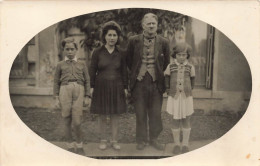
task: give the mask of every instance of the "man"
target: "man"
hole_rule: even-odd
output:
[[[128,67],[130,71],[130,91],[131,89],[134,104],[134,108],[136,113],[136,140],[137,144],[136,148],[140,150],[144,149],[146,144],[149,140],[150,145],[159,150],[163,150],[164,147],[158,143],[157,139],[162,129],[161,111],[163,95],[165,91],[164,76],[164,71],[169,63],[169,44],[168,40],[158,35],[157,36],[158,19],[156,15],[152,13],[149,13],[144,16],[142,20],[143,34],[137,35],[130,38],[127,49],[126,58]]]

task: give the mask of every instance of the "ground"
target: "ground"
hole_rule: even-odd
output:
[[[216,139],[220,137],[230,130],[239,120],[242,116],[244,114],[240,112],[236,113],[225,111],[212,111],[206,114],[201,110],[195,110],[195,112],[192,116],[191,121],[191,125],[192,127],[190,139],[191,141],[195,141],[211,139]],[[33,131],[43,138],[48,141],[63,141],[61,136],[62,132],[60,122],[61,116],[59,110],[46,109],[38,108],[15,108],[15,110],[23,122]],[[119,142],[126,143],[135,143],[135,114],[129,112],[120,116],[119,129]],[[98,125],[97,118],[85,110],[83,119],[84,119],[82,126],[84,135],[84,143],[93,142],[99,142]],[[171,131],[171,116],[163,111],[162,114],[163,126],[163,130],[158,139],[162,143],[172,143],[173,141]]]

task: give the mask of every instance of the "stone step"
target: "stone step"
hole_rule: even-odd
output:
[[[162,151],[157,150],[151,146],[147,145],[144,150],[137,150],[136,148],[136,144],[130,144],[120,143],[121,149],[119,150],[114,150],[111,146],[104,150],[100,150],[99,147],[98,149],[99,143],[88,143],[83,145],[84,153],[85,151],[85,156],[96,158],[134,158],[153,158],[170,157],[175,155],[172,152],[173,147],[174,145],[173,143],[165,144],[165,149]],[[197,149],[206,145],[214,141],[215,140],[204,140],[200,141],[191,141],[190,144],[190,151]],[[63,149],[67,150],[65,142],[50,142],[57,146]]]

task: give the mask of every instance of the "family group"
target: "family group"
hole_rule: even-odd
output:
[[[76,55],[78,47],[73,37],[69,37],[64,39],[61,44],[63,53],[66,58],[57,64],[54,80],[54,96],[56,104],[60,106],[63,123],[65,128],[65,132],[64,136],[67,142],[68,150],[79,154],[83,154],[82,116],[84,104],[90,106],[90,113],[98,115],[100,143],[97,148],[104,150],[110,147],[119,151],[121,147],[118,141],[118,130],[120,114],[125,113],[127,108],[126,99],[131,93],[131,98],[136,116],[136,149],[142,150],[149,145],[159,150],[164,150],[164,146],[158,141],[158,137],[163,129],[161,114],[163,95],[166,91],[168,95],[166,110],[172,117],[172,131],[174,142],[173,153],[176,154],[184,153],[189,151],[189,138],[191,130],[190,118],[194,111],[193,104],[192,90],[194,86],[195,76],[195,71],[194,66],[187,60],[191,57],[192,50],[191,46],[185,42],[177,43],[171,50],[167,39],[157,34],[158,22],[158,17],[152,13],[148,13],[143,16],[142,23],[143,33],[129,38],[126,50],[121,50],[119,46],[121,31],[120,25],[113,21],[106,22],[103,26],[101,38],[103,45],[94,50],[89,68],[82,62],[77,59]],[[107,137],[107,117],[110,117],[111,136]]]

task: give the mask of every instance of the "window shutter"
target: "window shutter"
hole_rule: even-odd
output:
[[[206,71],[206,88],[210,89],[211,87],[212,89],[212,73],[213,65],[214,45],[214,34],[215,28],[209,25],[208,26],[208,41],[207,46],[208,44],[207,51],[207,61],[206,66],[207,64]]]

